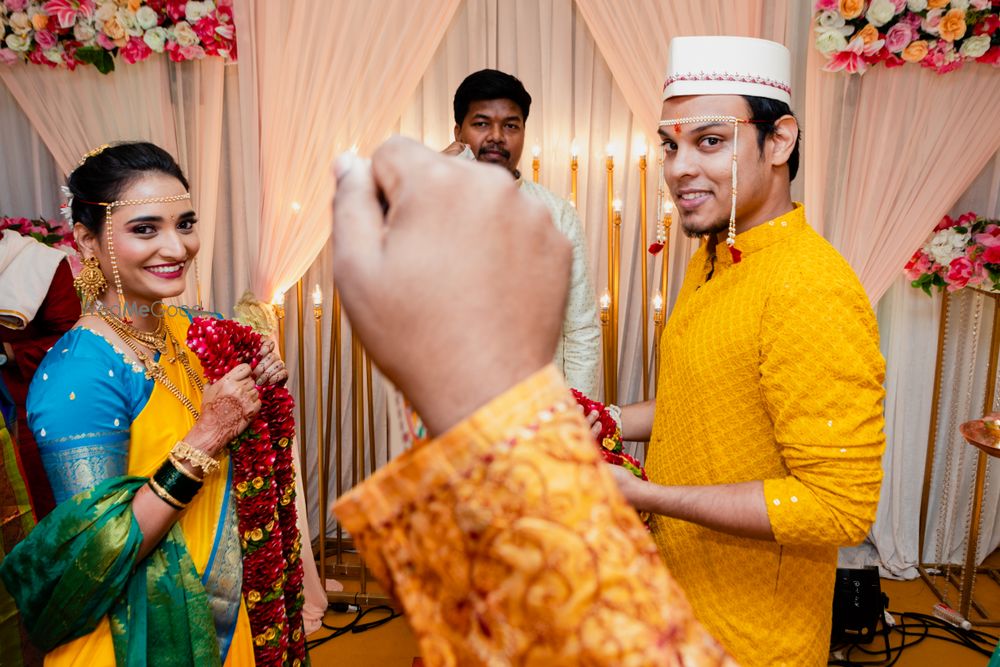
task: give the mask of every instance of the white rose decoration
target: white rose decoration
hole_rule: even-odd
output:
[[[215,8],[214,3],[195,0],[189,0],[185,7],[185,18],[190,22],[195,22],[211,13]]]
[[[881,27],[890,21],[896,15],[895,7],[891,0],[874,0],[868,10],[865,16],[869,23],[876,27]]]
[[[927,7],[927,0],[907,0],[907,8],[912,12],[919,12],[925,10]]]
[[[117,8],[113,1],[108,1],[99,5],[95,14],[96,19],[101,23],[107,22],[109,20],[116,14]]]
[[[147,5],[143,5],[136,11],[135,18],[139,26],[144,30],[148,30],[156,26],[158,18],[156,11]]]
[[[970,2],[969,0],[951,0],[950,4],[952,8],[957,9],[966,10],[969,8]]]
[[[85,44],[89,42],[95,38],[96,32],[92,24],[86,21],[78,20],[74,27],[74,38],[78,41]]]
[[[828,31],[820,34],[816,41],[816,46],[819,51],[825,55],[831,55],[847,48],[848,42],[844,35],[836,31]]]
[[[955,259],[965,254],[965,249],[970,237],[968,233],[963,234],[952,228],[938,233],[929,243],[924,246],[924,251],[938,263],[947,266]]]
[[[15,34],[9,34],[5,39],[6,46],[13,51],[18,52],[26,52],[29,50],[31,42],[27,36]]]
[[[14,12],[9,19],[9,24],[14,33],[19,36],[25,36],[31,31],[32,27],[31,21],[28,15],[23,12]]]
[[[959,50],[960,55],[970,58],[978,58],[987,52],[990,49],[991,39],[989,35],[975,35],[964,40]]]
[[[841,16],[839,12],[831,11],[827,10],[820,13],[817,19],[818,31],[825,32],[832,29],[839,29],[845,27],[846,23],[845,19]]]
[[[174,25],[174,36],[178,44],[183,47],[192,46],[199,43],[199,37],[194,31],[190,24],[184,21],[180,21]]]
[[[61,48],[57,47],[42,52],[46,59],[53,63],[58,64],[63,64],[63,52]]]
[[[146,31],[143,37],[144,41],[150,49],[157,53],[161,53],[164,51],[167,38],[167,31],[162,27],[157,26]]]

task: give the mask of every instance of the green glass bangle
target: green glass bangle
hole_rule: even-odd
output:
[[[192,479],[181,471],[168,459],[158,469],[153,478],[164,491],[181,503],[185,505],[191,502],[202,487],[202,483]]]

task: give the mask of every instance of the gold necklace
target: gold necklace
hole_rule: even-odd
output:
[[[200,417],[200,413],[191,400],[167,377],[164,369],[157,364],[130,339],[126,337],[122,339],[126,344],[137,356],[146,369],[146,378],[158,382],[173,395],[177,398],[182,405],[189,411],[197,421]]]
[[[173,356],[167,359],[169,363],[173,363],[179,359],[183,368],[191,381],[200,391],[204,391],[204,385],[200,375],[191,365],[189,359],[187,351],[176,338],[170,328],[166,326],[166,333],[171,345]]]
[[[145,374],[146,378],[158,382],[174,396],[193,416],[197,421],[200,417],[200,413],[191,400],[168,378],[164,369],[153,360],[150,356],[140,349],[138,344],[142,344],[163,354],[166,350],[165,340],[154,341],[161,347],[155,347],[131,335],[133,327],[129,327],[109,314],[105,315],[103,311],[99,311],[102,320],[109,324],[122,340],[136,355],[146,370]],[[196,373],[185,360],[181,360],[185,371],[195,384],[201,388],[202,384]],[[178,345],[175,338],[170,334],[172,344]]]
[[[166,352],[166,327],[164,319],[159,319],[156,329],[152,332],[143,331],[130,324],[126,323],[105,307],[98,310],[98,315],[121,336],[127,337],[140,343],[152,350],[162,353]]]

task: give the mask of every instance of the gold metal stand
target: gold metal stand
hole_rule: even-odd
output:
[[[955,589],[959,595],[956,610],[966,619],[976,626],[1000,626],[1000,618],[993,618],[986,609],[974,599],[974,584],[977,575],[984,575],[1000,586],[1000,569],[985,567],[976,567],[987,462],[987,454],[978,450],[973,500],[966,545],[965,565],[960,566],[950,563],[933,563],[923,562],[930,487],[932,482],[938,423],[938,412],[941,400],[944,351],[950,300],[946,291],[942,299],[936,364],[929,433],[920,511],[918,569],[920,576],[939,600],[951,606],[947,585]],[[996,388],[998,355],[1000,355],[1000,295],[983,292],[986,296],[993,299],[994,306],[987,371],[986,389],[983,405],[983,415],[993,412]],[[942,577],[945,586],[939,586],[937,577]],[[976,615],[969,614],[974,610]]]
[[[649,296],[647,284],[647,196],[646,187],[647,157],[645,151],[645,142],[643,142],[642,151],[639,156],[639,163],[640,185],[639,189],[640,205],[640,251],[641,265],[640,269],[641,279],[641,318],[642,324],[641,333],[642,355],[642,395],[644,401],[649,400],[649,374],[648,307]]]

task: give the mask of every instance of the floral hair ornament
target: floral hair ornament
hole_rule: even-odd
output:
[[[772,99],[791,105],[791,57],[787,48],[776,42],[755,38],[724,36],[695,36],[672,38],[669,49],[669,66],[664,86],[662,99],[685,96],[720,95],[754,96]],[[740,125],[755,121],[727,115],[707,115],[661,120],[659,127],[671,127],[679,134],[682,125],[693,123],[720,122],[731,123],[734,129],[732,165],[732,196],[727,242],[734,264],[740,261],[741,253],[735,246],[735,216],[738,180],[737,161],[738,130]]]
[[[60,207],[60,213],[62,218],[68,225],[72,226],[73,222],[72,217],[72,210],[73,196],[71,191],[67,185],[61,185],[60,190],[63,197],[63,203]]]

